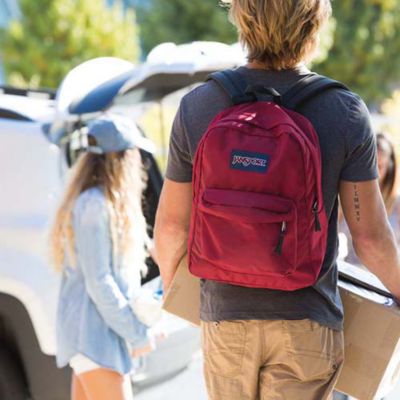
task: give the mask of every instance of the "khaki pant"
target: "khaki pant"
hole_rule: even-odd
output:
[[[209,400],[320,400],[331,399],[333,389],[339,375],[343,361],[343,334],[320,325],[312,320],[291,320],[201,322],[204,359],[204,371]]]

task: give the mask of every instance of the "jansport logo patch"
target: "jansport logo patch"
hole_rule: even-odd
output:
[[[269,165],[270,156],[264,153],[260,153],[250,152],[238,150],[233,150],[231,154],[231,168],[234,169],[251,172],[266,173]]]

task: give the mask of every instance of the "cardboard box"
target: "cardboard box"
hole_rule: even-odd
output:
[[[345,362],[338,382],[336,386],[337,390],[348,394],[360,400],[370,400],[381,399],[389,394],[394,388],[400,378],[400,308],[389,298],[347,282],[339,281],[340,292],[345,312],[344,324],[345,346]]]
[[[339,286],[345,312],[345,362],[336,389],[360,400],[371,400],[380,399],[389,394],[400,378],[400,309],[392,299],[348,282],[340,281]],[[188,271],[186,258],[184,258],[179,265],[170,289],[165,300],[164,307],[167,311],[193,323],[199,326],[200,288],[200,281]]]
[[[200,325],[200,318],[199,314],[200,310],[200,280],[191,274],[188,269],[187,256],[184,256],[178,266],[173,280],[164,300],[163,309],[196,325]]]

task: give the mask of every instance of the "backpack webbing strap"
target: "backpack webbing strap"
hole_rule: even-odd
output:
[[[295,110],[303,106],[306,102],[324,92],[327,90],[335,88],[349,91],[349,89],[343,84],[339,82],[317,74],[312,74],[303,78],[282,95],[282,105],[289,109]]]
[[[234,70],[226,70],[224,71],[220,71],[213,73],[208,76],[207,80],[213,80],[227,93],[231,100],[234,105],[236,105],[248,102],[252,102],[256,101],[255,95],[250,94],[246,94],[247,84],[241,76]]]
[[[350,91],[345,85],[339,82],[317,74],[310,74],[300,80],[285,93],[281,96],[280,103],[286,108],[294,110],[298,109],[311,99],[328,90],[335,88]],[[207,80],[214,80],[228,95],[234,105],[257,101],[257,97],[255,93],[249,91],[249,86],[238,72],[234,70],[217,71],[209,75]],[[264,88],[270,91],[270,88]]]

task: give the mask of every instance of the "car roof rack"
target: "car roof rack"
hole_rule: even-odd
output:
[[[32,89],[28,88],[26,89],[13,87],[8,85],[0,85],[0,94],[12,95],[37,98],[44,99],[54,100],[56,96],[56,90],[44,88],[45,89]]]

